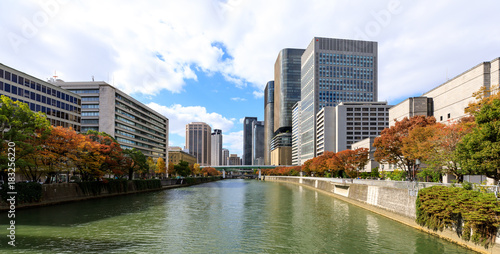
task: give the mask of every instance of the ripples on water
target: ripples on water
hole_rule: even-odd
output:
[[[195,253],[468,253],[472,252],[447,242],[318,192],[300,186],[252,180],[224,180],[200,185],[157,192],[124,196],[17,211],[16,249],[7,246],[7,238],[0,242],[0,253]],[[1,227],[6,228],[6,214],[2,213]]]

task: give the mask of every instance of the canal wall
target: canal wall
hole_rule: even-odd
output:
[[[416,199],[417,189],[433,186],[433,183],[422,183],[415,185],[406,182],[384,181],[364,181],[348,179],[342,179],[311,177],[266,176],[262,180],[269,181],[284,182],[296,184],[312,188],[329,194],[337,198],[392,219],[425,232],[432,234],[481,253],[500,253],[500,231],[495,242],[497,243],[487,249],[481,246],[460,238],[455,231],[448,229],[441,231],[434,231],[419,225],[415,222],[416,216]]]
[[[183,179],[161,179],[161,188],[156,188],[140,190],[137,190],[133,181],[127,181],[127,189],[116,190],[111,193],[103,186],[98,193],[94,193],[82,190],[80,186],[76,183],[66,183],[46,184],[42,184],[42,196],[40,202],[18,204],[14,205],[16,209],[20,209],[30,207],[45,206],[91,199],[102,198],[146,192],[156,191],[173,188],[184,187],[217,180],[216,178],[190,178],[189,180]],[[10,209],[8,204],[0,198],[0,211],[6,211]]]

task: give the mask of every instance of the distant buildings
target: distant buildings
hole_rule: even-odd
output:
[[[252,165],[263,165],[264,163],[264,122],[262,121],[253,121],[252,126]]]
[[[53,84],[77,94],[81,97],[82,110],[81,115],[82,132],[93,130],[106,133],[114,137],[123,149],[130,149],[135,148],[141,151],[144,155],[152,157],[155,159],[161,157],[166,161],[168,158],[168,135],[169,121],[166,117],[155,111],[121,91],[103,81],[73,82],[65,82],[61,80],[55,80]]]
[[[294,106],[292,109],[292,165],[297,166],[302,164],[301,161],[301,127],[300,129],[301,123],[301,101],[298,101]]]
[[[242,165],[241,162],[242,164],[240,157],[237,156],[237,154],[231,154],[229,157],[229,164],[227,165]]]
[[[45,113],[52,126],[61,126],[67,128],[73,128],[76,132],[81,132],[81,115],[82,105],[80,95],[71,92],[61,88],[51,83],[42,80],[2,64],[0,64],[0,94],[7,96],[14,101],[18,101],[26,103],[32,111]]]
[[[252,165],[252,125],[254,121],[257,121],[257,117],[245,117],[243,121],[243,146],[242,165]]]
[[[270,147],[271,141],[274,136],[274,81],[269,81],[266,85],[264,92],[264,165],[270,165],[270,160],[271,154]]]
[[[225,148],[223,148],[222,151],[222,164],[220,165],[228,165],[229,161],[229,150]]]
[[[307,160],[317,156],[317,125],[316,118],[319,111],[324,107],[331,106],[335,107],[341,102],[372,102],[377,100],[378,96],[377,91],[378,87],[377,80],[377,57],[377,42],[373,42],[315,37],[302,55],[301,62],[301,93],[300,152],[300,160],[302,164]]]
[[[211,128],[208,124],[201,122],[194,122],[186,125],[186,148],[189,152],[191,154],[197,158],[197,163],[201,166],[210,166],[211,154]]]
[[[172,165],[176,165],[179,164],[181,160],[184,161],[189,162],[187,163],[191,166],[197,163],[197,158],[194,156],[184,151],[179,147],[169,147],[169,150],[168,148],[169,153],[168,154],[169,158],[168,162],[174,164]]]
[[[223,156],[222,151],[223,139],[222,130],[218,129],[214,129],[214,130],[211,135],[211,166],[218,166],[223,165]]]

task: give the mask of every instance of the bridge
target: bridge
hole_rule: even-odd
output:
[[[223,166],[200,166],[200,168],[204,168],[209,167],[215,168],[217,170],[222,171],[223,175],[223,178],[225,178],[225,172],[228,171],[250,172],[253,172],[254,169],[258,169],[258,179],[261,179],[261,169],[272,169],[278,167],[292,167],[289,165],[227,165]]]

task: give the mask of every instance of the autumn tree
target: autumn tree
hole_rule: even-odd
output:
[[[212,167],[206,167],[201,170],[201,174],[205,176],[205,177],[208,176],[216,176],[221,175],[221,172]]]
[[[104,132],[98,132],[93,130],[89,130],[85,135],[91,140],[100,144],[99,150],[101,154],[105,157],[104,161],[101,165],[101,170],[106,173],[111,174],[120,178],[126,175],[125,169],[126,165],[126,160],[124,156],[122,148],[119,144],[113,137],[108,134]]]
[[[395,125],[385,129],[382,131],[380,136],[375,139],[373,145],[376,149],[374,155],[376,160],[381,163],[387,163],[394,164],[399,168],[405,171],[413,168],[415,164],[414,158],[405,157],[402,150],[404,139],[408,137],[410,131],[415,128],[420,126],[421,127],[434,124],[436,122],[434,117],[420,116],[414,116],[410,118],[405,117],[402,121],[396,121]]]
[[[190,171],[189,163],[185,161],[181,160],[178,165],[174,165],[175,172],[179,175],[185,177],[191,174],[191,169]]]
[[[197,163],[196,162],[193,166],[192,173],[196,176],[201,174],[202,170],[200,169],[200,165]]]
[[[500,99],[495,99],[489,102],[483,103],[480,110],[474,113],[475,121],[477,125],[469,134],[465,135],[461,142],[457,146],[456,155],[463,170],[476,174],[485,175],[494,179],[497,183],[500,178]]]
[[[44,172],[39,171],[37,168],[33,168],[34,165],[27,161],[26,158],[29,154],[38,153],[42,148],[43,140],[48,137],[51,127],[49,122],[43,113],[35,113],[30,110],[27,104],[17,101],[13,101],[8,97],[1,95],[0,100],[1,105],[0,110],[0,168],[3,178],[7,180],[8,153],[13,151],[9,151],[8,146],[9,142],[15,142],[15,165],[22,170],[27,169],[34,169],[29,171],[24,171],[26,177],[34,181],[38,181]]]
[[[163,177],[163,175],[161,175],[166,173],[166,165],[164,159],[161,157],[159,157],[156,163],[156,169],[157,169],[155,173],[159,175],[161,177]]]
[[[169,162],[167,172],[167,177],[172,176],[174,176],[176,174],[175,169],[175,165],[171,162]]]
[[[157,172],[157,167],[155,162],[154,161],[152,157],[148,157],[146,162],[148,166],[148,170],[147,172],[150,176],[155,174],[156,170]]]
[[[337,153],[332,156],[327,161],[328,167],[335,171],[340,172],[345,172],[349,177],[353,178],[357,177],[359,169],[363,168],[367,163],[369,159],[369,152],[367,148],[361,148],[354,150],[345,150]]]
[[[499,86],[498,84],[489,87],[483,86],[477,91],[473,93],[473,98],[474,96],[476,100],[468,104],[468,106],[465,110],[465,113],[467,113],[471,115],[474,115],[478,113],[484,105],[493,103],[493,100],[497,100],[500,99]]]

